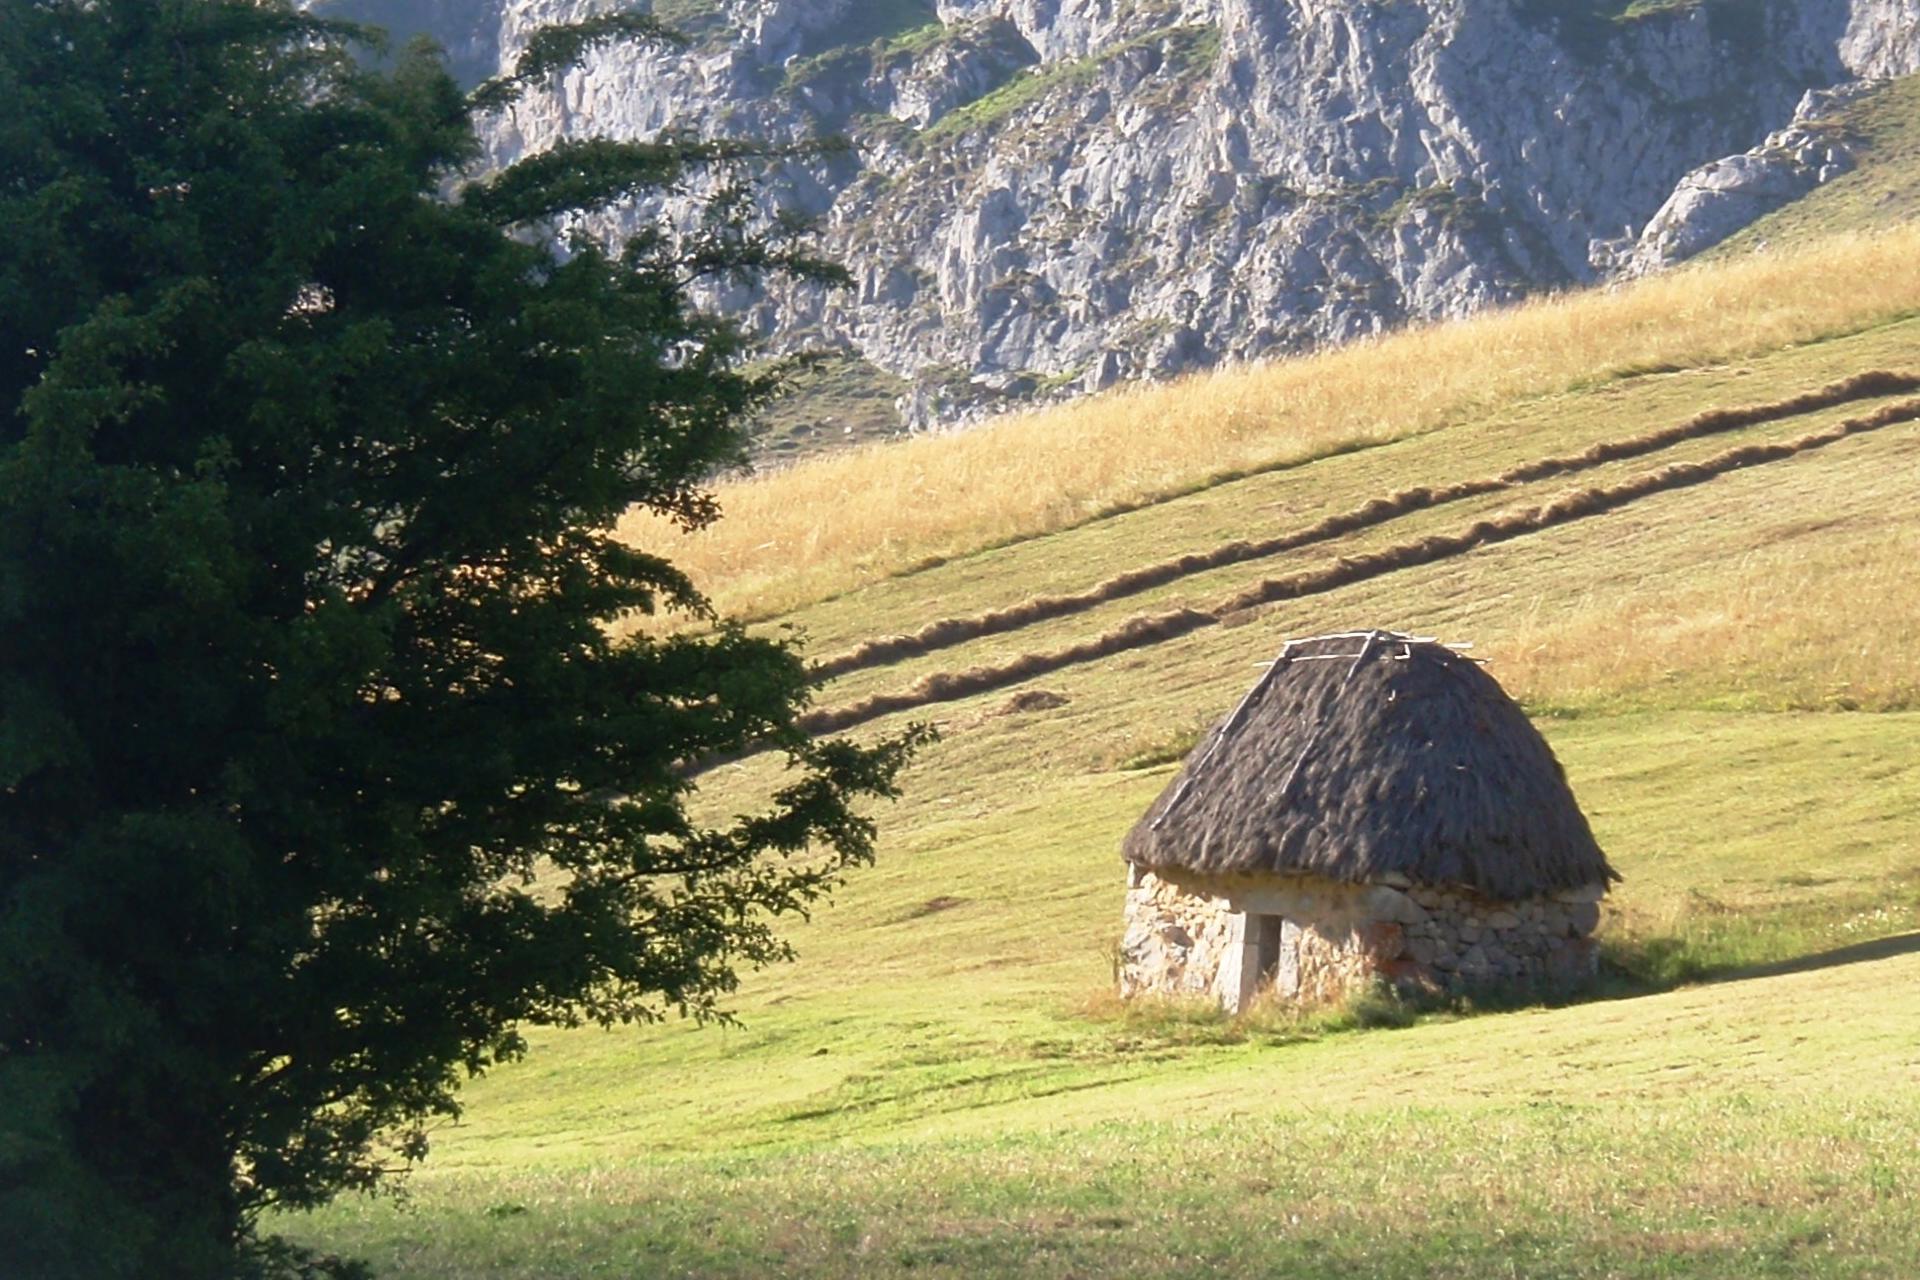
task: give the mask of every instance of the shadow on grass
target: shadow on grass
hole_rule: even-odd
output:
[[[1740,954],[1740,946],[1695,937],[1667,935],[1605,939],[1602,943],[1602,970],[1587,998],[1628,998],[1657,993],[1692,984],[1713,984],[1761,979],[1887,959],[1920,951],[1920,931],[1913,931],[1773,960],[1758,960]]]
[[[1603,945],[1602,970],[1589,981],[1573,985],[1523,985],[1459,990],[1405,990],[1377,982],[1330,1006],[1300,1006],[1276,999],[1264,999],[1244,1013],[1230,1013],[1208,998],[1148,997],[1122,999],[1109,988],[1095,992],[1069,1016],[1120,1033],[1117,1047],[1170,1049],[1252,1043],[1277,1045],[1317,1040],[1332,1034],[1406,1027],[1418,1022],[1643,997],[1689,985],[1746,981],[1814,971],[1920,953],[1920,930],[1760,964],[1732,958],[1692,938],[1665,936],[1607,940]]]
[[[1920,930],[1837,948],[1787,960],[1732,969],[1710,979],[1714,981],[1739,981],[1815,971],[1852,964],[1877,961],[1920,952]]]

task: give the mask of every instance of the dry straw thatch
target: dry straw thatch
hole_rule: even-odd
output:
[[[1124,858],[1143,867],[1214,874],[1256,872],[1307,874],[1358,884],[1395,872],[1419,884],[1463,884],[1495,899],[1516,900],[1618,878],[1596,842],[1549,747],[1495,680],[1476,663],[1437,643],[1379,631],[1293,641],[1236,709],[1200,743],[1174,781],[1122,843]]]

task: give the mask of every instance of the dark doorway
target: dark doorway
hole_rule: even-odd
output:
[[[1255,926],[1256,953],[1258,961],[1258,989],[1270,989],[1275,985],[1280,960],[1284,921],[1282,917],[1277,915],[1254,916],[1250,922]]]

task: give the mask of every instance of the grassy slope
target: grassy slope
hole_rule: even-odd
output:
[[[1752,255],[1713,271],[1680,271],[1618,290],[1547,299],[1305,357],[1089,398],[1049,412],[1011,417],[958,435],[925,437],[811,460],[773,478],[724,484],[718,492],[731,518],[693,537],[641,515],[622,522],[624,534],[688,567],[726,611],[766,618],[927,563],[1069,528],[1099,516],[1202,490],[1228,477],[1268,471],[1486,418],[1522,400],[1657,368],[1703,368],[1914,314],[1920,307],[1920,225],[1884,237],[1826,242],[1801,254]]]
[[[896,438],[906,433],[894,400],[907,389],[907,384],[857,356],[836,354],[826,357],[818,366],[796,376],[790,392],[761,413],[755,425],[752,452],[757,466],[766,469],[851,445]]]
[[[1331,1037],[1312,1043],[1197,1049],[1108,1071],[1111,1083],[899,1126],[880,1143],[806,1143],[709,1157],[584,1166],[535,1149],[501,1151],[513,1170],[447,1173],[419,1187],[417,1213],[336,1213],[334,1238],[377,1247],[392,1272],[454,1275],[657,1274],[1190,1274],[1206,1268],[1308,1276],[1695,1276],[1910,1275],[1920,1259],[1907,1211],[1915,1183],[1916,1078],[1910,993],[1920,965],[1910,943],[1881,958],[1623,1002]]]
[[[1238,1026],[1169,1012],[1118,1013],[1103,998],[1121,891],[1115,842],[1169,775],[1123,762],[1170,753],[1241,690],[1281,637],[1357,623],[1424,628],[1471,640],[1537,713],[1626,880],[1607,926],[1614,951],[1653,972],[1710,973],[1839,950],[1920,927],[1920,705],[1910,648],[1920,596],[1899,571],[1919,551],[1920,428],[1909,425],[1644,501],[1621,511],[1270,610],[1253,621],[1048,676],[1064,707],[1005,715],[1006,692],[935,709],[948,738],[911,776],[879,863],[798,935],[802,962],[748,981],[738,1030],[657,1029],[541,1035],[531,1060],[472,1086],[469,1124],[441,1135],[432,1164],[413,1180],[416,1213],[351,1202],[297,1227],[312,1238],[372,1256],[396,1276],[814,1272],[1157,1274],[1220,1266],[1307,1275],[1910,1275],[1920,1264],[1903,1200],[1920,1186],[1918,955],[1909,941],[1821,968],[1562,1009],[1428,1019],[1405,1031],[1346,1032],[1283,1021]],[[1642,431],[1710,406],[1768,400],[1869,367],[1920,368],[1920,320],[1762,354],[1506,403],[1412,437],[1261,474],[903,576],[791,613],[824,653],[858,637],[1066,586],[1224,538],[1287,527],[1412,480],[1439,481]],[[1125,615],[1559,492],[1548,481],[1525,493],[1424,514],[1360,538],[1191,580],[1121,605],[836,683],[827,704],[922,675],[1090,634]],[[1871,404],[1770,425],[1594,473],[1600,481],[1754,439],[1785,439]],[[770,772],[754,762],[709,777],[708,802],[733,808]]]
[[[1039,682],[1070,701],[1048,712],[1005,714],[1006,693],[934,708],[948,739],[911,779],[881,860],[799,936],[801,963],[748,981],[739,1029],[545,1034],[530,1061],[473,1086],[469,1124],[443,1134],[406,1212],[353,1201],[297,1226],[308,1238],[373,1257],[389,1275],[1183,1273],[1206,1269],[1335,1276],[1914,1275],[1920,1258],[1906,1206],[1920,1184],[1920,1052],[1911,1033],[1920,1008],[1920,670],[1907,653],[1920,602],[1901,570],[1920,550],[1910,479],[1920,472],[1920,429],[1906,427],[1641,503],[1621,512],[1265,612],[1256,622],[1058,673]],[[1606,928],[1614,954],[1648,973],[1719,975],[1720,982],[1599,1004],[1424,1020],[1407,1031],[1340,1031],[1341,1021],[1229,1023],[1175,1010],[1117,1011],[1104,996],[1119,899],[1114,844],[1171,769],[1125,765],[1172,755],[1240,689],[1279,636],[1359,622],[1469,636],[1543,721],[1605,843],[1627,875]],[[1708,406],[1765,400],[1866,368],[1920,366],[1920,322],[1896,320],[1847,336],[1466,409],[1409,438],[1373,431],[1363,445],[908,573],[788,613],[823,654],[874,633],[1086,583],[1164,554],[1290,527],[1408,481],[1444,482],[1659,426]],[[1132,613],[1216,596],[1251,579],[1459,524],[1566,488],[1547,481],[1319,548],[1199,577],[1083,615],[836,682],[826,703],[1089,635]],[[1777,241],[1812,230],[1875,224],[1900,195],[1904,85],[1875,97],[1852,122],[1873,143],[1863,169],[1754,230]],[[1786,439],[1872,404],[1752,429],[1581,477],[1596,484],[1752,439]],[[711,802],[725,808],[767,776],[751,763],[710,779]]]

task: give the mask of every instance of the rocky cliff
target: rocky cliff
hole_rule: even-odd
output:
[[[768,188],[768,204],[819,218],[826,250],[854,271],[852,291],[787,288],[716,299],[785,345],[837,345],[909,383],[899,407],[911,426],[965,419],[1021,401],[1359,336],[1412,319],[1457,315],[1533,291],[1657,268],[1684,257],[1847,167],[1845,139],[1821,128],[1823,113],[1867,83],[1920,70],[1920,0],[1716,0],[1607,9],[1608,0],[656,0],[657,13],[697,36],[691,51],[614,50],[532,94],[494,123],[487,144],[500,163],[572,135],[650,136],[668,128],[792,139],[841,133],[852,153],[786,169]],[[458,38],[510,56],[536,25],[593,12],[593,0],[436,0],[459,11]]]

